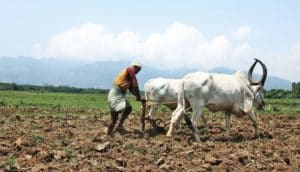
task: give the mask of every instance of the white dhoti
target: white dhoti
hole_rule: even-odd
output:
[[[128,106],[130,105],[128,101],[125,98],[125,93],[122,93],[121,89],[117,86],[114,85],[110,90],[108,95],[108,99],[109,105],[111,111],[120,112],[125,110],[126,106]]]

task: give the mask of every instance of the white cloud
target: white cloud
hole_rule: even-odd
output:
[[[234,33],[235,38],[239,40],[241,40],[245,38],[250,34],[252,30],[250,26],[240,26],[237,32]]]
[[[88,61],[105,60],[128,60],[137,59],[146,63],[154,66],[174,68],[177,67],[205,67],[207,68],[220,65],[232,64],[226,58],[230,57],[233,53],[235,58],[239,58],[238,56],[243,53],[234,53],[233,50],[240,45],[236,45],[225,36],[221,35],[217,36],[210,40],[207,39],[204,34],[195,28],[178,22],[173,22],[164,32],[158,33],[153,33],[142,38],[139,34],[132,32],[111,33],[105,30],[101,24],[87,23],[79,27],[73,28],[65,32],[60,33],[51,38],[46,46],[38,44],[33,45],[33,49],[35,56],[44,57],[65,57],[81,59]]]
[[[247,42],[241,40],[247,37],[251,31],[250,26],[240,26],[233,39],[224,35],[218,35],[210,39],[206,38],[205,34],[193,26],[189,26],[179,22],[175,22],[167,27],[165,31],[142,36],[135,32],[127,32],[113,33],[106,31],[102,25],[93,23],[87,23],[80,26],[58,34],[51,38],[46,46],[39,43],[32,45],[35,56],[42,57],[56,57],[73,58],[88,61],[121,60],[138,60],[145,64],[156,67],[163,68],[189,67],[203,69],[209,69],[213,67],[222,66],[228,67],[239,70],[247,70],[249,66],[253,62],[253,58],[260,58],[267,64],[271,74],[273,74],[295,80],[296,76],[295,72],[300,73],[300,68],[296,65],[300,66],[300,44],[297,44],[291,48],[290,53],[282,55],[272,54],[254,48]],[[289,71],[285,68],[289,66]]]
[[[246,43],[244,43],[239,45],[238,45],[234,48],[232,52],[232,56],[236,57],[240,57],[244,55],[247,55],[251,50],[252,49],[250,45]]]
[[[117,34],[105,32],[104,27],[98,24],[88,23],[78,28],[74,28],[66,32],[61,33],[57,35],[50,39],[49,44],[44,50],[40,56],[54,57],[68,57],[82,59],[90,61],[101,60],[101,58],[107,59],[118,60],[124,58],[122,54],[127,55],[134,55],[138,47],[138,41],[139,39],[137,34],[130,32],[124,32]]]

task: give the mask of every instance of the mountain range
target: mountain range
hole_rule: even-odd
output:
[[[59,85],[83,88],[99,88],[106,89],[110,88],[115,77],[122,69],[130,65],[130,61],[100,61],[92,63],[84,63],[80,61],[74,60],[50,58],[48,59],[37,59],[29,57],[0,57],[0,82],[11,83],[38,85],[50,85],[59,86]],[[156,77],[177,78],[181,78],[188,73],[199,71],[205,71],[201,69],[187,69],[183,68],[170,70],[154,68],[143,64],[142,72],[137,75],[141,89],[145,82],[150,79]],[[292,82],[286,79],[281,78],[277,76],[268,76],[265,86],[265,89],[286,89],[290,90]],[[224,67],[218,67],[207,71],[209,72],[231,74],[235,72],[235,70]],[[257,74],[255,77],[259,77]]]

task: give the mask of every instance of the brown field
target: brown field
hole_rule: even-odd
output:
[[[0,171],[300,171],[300,115],[291,116],[277,115],[259,115],[259,126],[261,134],[260,139],[254,139],[254,130],[250,121],[247,117],[239,118],[233,117],[232,127],[230,133],[230,137],[226,139],[224,127],[224,115],[208,115],[209,130],[201,130],[202,142],[198,143],[194,142],[190,130],[183,122],[174,134],[174,138],[166,138],[165,133],[168,128],[169,113],[156,115],[163,121],[159,124],[164,130],[155,130],[148,124],[145,134],[141,133],[138,114],[132,114],[124,124],[129,133],[122,135],[116,132],[113,138],[105,137],[105,132],[108,121],[107,114],[92,110],[66,110],[35,108],[18,108],[0,107]],[[198,127],[204,128],[201,122]]]

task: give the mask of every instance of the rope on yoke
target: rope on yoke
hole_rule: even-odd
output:
[[[146,102],[149,102],[151,104],[177,104],[177,101],[160,101],[147,99]]]
[[[147,99],[146,101],[146,105],[149,101],[150,105],[153,104],[175,104],[176,103],[177,105],[177,101],[160,101]],[[186,114],[188,110],[189,111],[191,109],[190,105],[188,108],[184,109],[184,114]]]

